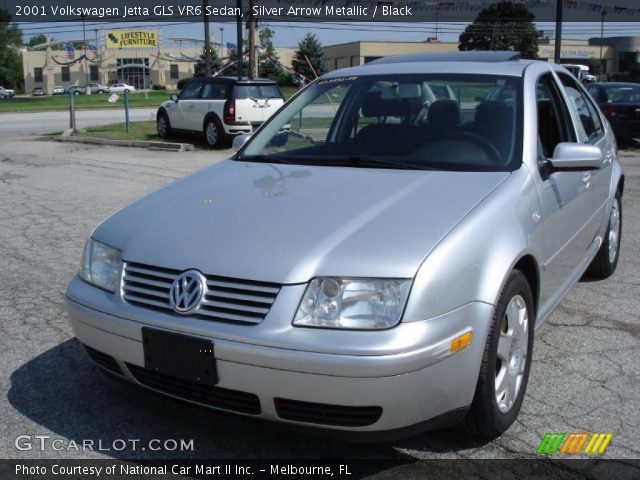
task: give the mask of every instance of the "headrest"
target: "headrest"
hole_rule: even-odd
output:
[[[482,101],[476,108],[475,117],[476,123],[480,125],[489,125],[498,121],[503,120],[511,116],[511,108],[507,106],[504,102],[493,100]]]
[[[414,98],[394,99],[385,99],[381,98],[381,92],[372,92],[367,94],[362,106],[362,115],[366,117],[385,117],[389,116],[402,117],[410,116],[418,113],[421,107],[421,99],[418,97]]]
[[[433,102],[430,106],[427,115],[427,120],[430,125],[439,125],[454,126],[460,124],[460,110],[457,101],[449,99],[441,99]]]

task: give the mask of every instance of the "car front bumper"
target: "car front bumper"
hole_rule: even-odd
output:
[[[75,335],[98,365],[132,382],[176,398],[214,408],[291,424],[342,430],[369,432],[406,429],[453,412],[463,412],[472,402],[488,327],[493,307],[485,303],[472,302],[437,318],[400,325],[391,330],[376,332],[331,332],[351,339],[353,333],[368,336],[374,344],[398,343],[389,339],[403,337],[404,347],[363,354],[363,350],[354,346],[352,354],[344,344],[338,352],[322,352],[310,344],[288,347],[260,344],[254,333],[244,341],[230,336],[215,322],[202,320],[211,334],[198,336],[213,340],[219,381],[215,388],[153,377],[153,372],[146,370],[141,329],[146,326],[179,333],[194,334],[181,326],[181,316],[162,326],[165,314],[134,307],[144,311],[144,317],[127,318],[120,312],[106,311],[88,305],[81,293],[94,289],[100,298],[108,295],[76,278],[70,285],[66,298],[67,309]],[[473,331],[473,340],[468,347],[452,355],[450,341],[466,331]],[[315,329],[301,329],[311,336],[326,333]],[[247,394],[253,403],[247,408]],[[251,330],[257,326],[243,326]]]

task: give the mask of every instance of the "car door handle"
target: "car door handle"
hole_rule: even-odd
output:
[[[587,172],[588,173],[584,173],[582,177],[582,181],[586,188],[589,188],[590,185],[591,173]]]

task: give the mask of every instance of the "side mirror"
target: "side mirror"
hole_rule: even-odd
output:
[[[553,154],[553,158],[550,159],[551,167],[553,171],[576,171],[595,170],[602,167],[603,159],[603,154],[599,147],[590,145],[586,145],[575,143],[559,143],[556,147]]]
[[[239,151],[250,138],[252,134],[245,133],[237,135],[233,140],[233,144],[232,147],[234,151],[235,152]]]
[[[171,100],[176,103],[178,102],[178,96],[176,94],[172,94],[170,97]]]

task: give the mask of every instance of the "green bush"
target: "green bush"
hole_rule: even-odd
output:
[[[152,90],[157,91],[165,91],[167,90],[166,86],[162,85],[155,84],[152,86]]]

